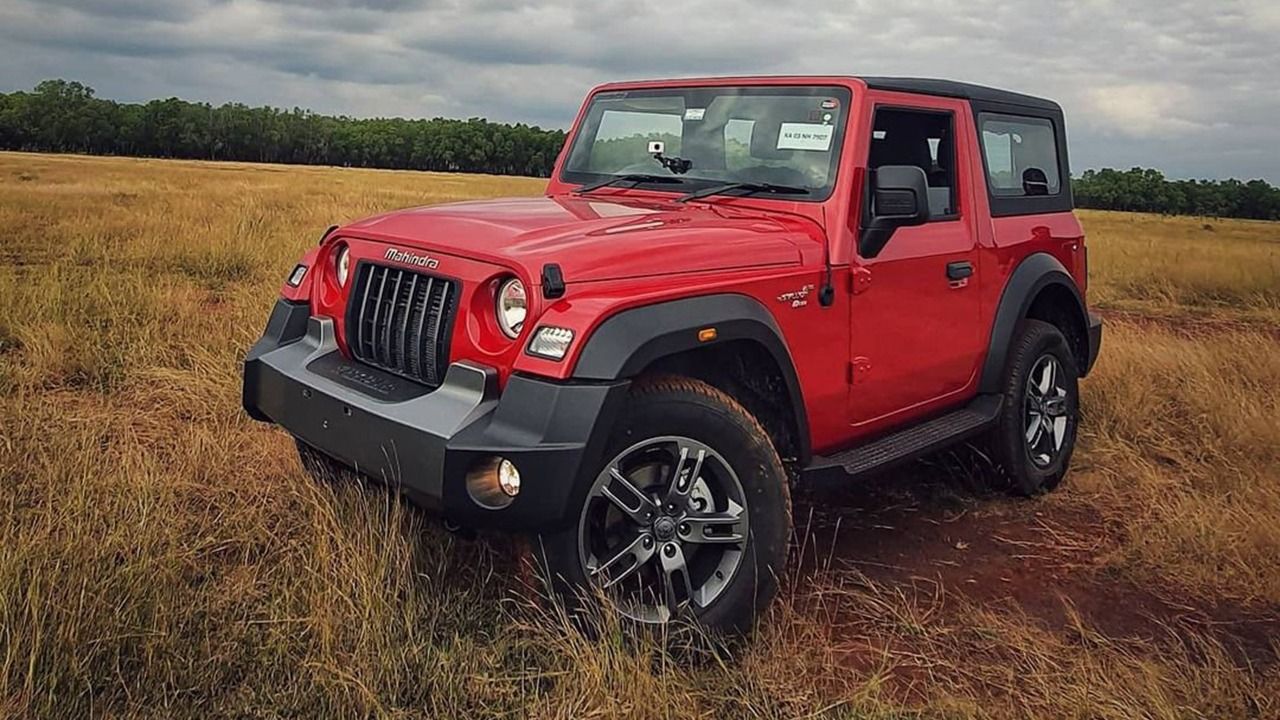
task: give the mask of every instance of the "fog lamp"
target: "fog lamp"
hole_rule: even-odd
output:
[[[466,488],[473,501],[485,509],[498,510],[510,505],[520,489],[520,474],[512,462],[499,456],[491,456],[480,459],[471,469],[466,476]]]
[[[511,498],[519,494],[521,481],[519,473],[514,464],[505,458],[500,461],[498,469],[498,481],[500,489]]]

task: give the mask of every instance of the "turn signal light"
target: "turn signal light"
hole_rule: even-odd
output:
[[[300,264],[295,266],[295,267],[286,281],[289,286],[294,287],[299,287],[305,277],[307,270],[307,266]]]
[[[550,326],[541,326],[536,332],[528,345],[527,352],[531,355],[559,361],[565,357],[574,337],[573,330],[566,328]]]

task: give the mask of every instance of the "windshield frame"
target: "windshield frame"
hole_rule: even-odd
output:
[[[593,108],[599,99],[661,97],[701,91],[713,95],[811,97],[833,97],[840,103],[830,150],[826,186],[821,188],[806,187],[808,194],[778,195],[763,193],[741,195],[727,194],[722,197],[761,199],[786,202],[821,203],[830,199],[837,187],[847,131],[853,111],[853,91],[848,85],[833,83],[772,84],[743,83],[739,84],[710,84],[604,88],[595,91],[588,97],[565,153],[558,179],[565,184],[581,186],[613,176],[618,177],[629,173],[601,173],[570,170],[570,166],[580,143],[588,141],[585,131]],[[682,195],[735,181],[733,177],[703,178],[671,174],[684,182],[677,184],[639,182],[622,190],[641,189],[647,191]],[[663,168],[655,161],[654,174],[661,174]],[[589,141],[594,143],[596,135],[592,133]]]

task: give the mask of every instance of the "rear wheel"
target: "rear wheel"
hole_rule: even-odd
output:
[[[1074,447],[1079,419],[1078,372],[1074,356],[1061,332],[1051,324],[1036,320],[1026,320],[1020,327],[1010,352],[1003,387],[1004,400],[999,422],[990,439],[993,460],[1011,490],[1024,495],[1038,494],[1056,487],[1066,474]]]
[[[682,378],[664,378],[644,383],[634,390],[628,408],[612,434],[606,460],[594,478],[574,523],[561,532],[543,536],[542,548],[553,583],[571,609],[581,609],[585,589],[603,589],[626,618],[644,624],[664,624],[678,617],[694,618],[707,627],[730,632],[744,632],[773,597],[785,562],[790,530],[790,501],[785,472],[764,428],[732,398],[701,382]]]

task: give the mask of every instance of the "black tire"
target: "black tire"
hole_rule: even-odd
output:
[[[534,547],[557,594],[573,614],[589,610],[593,597],[588,562],[603,570],[594,550],[596,538],[613,535],[599,519],[614,513],[639,542],[646,536],[654,540],[654,549],[645,561],[631,556],[618,576],[629,574],[627,582],[641,583],[645,574],[653,572],[659,592],[674,584],[689,590],[686,603],[672,603],[672,595],[655,605],[676,606],[678,611],[656,619],[642,616],[642,588],[622,614],[643,624],[693,618],[705,628],[734,635],[748,631],[776,593],[786,562],[791,529],[791,503],[786,473],[766,430],[735,399],[703,382],[683,377],[661,377],[639,382],[632,390],[628,405],[611,434],[601,467],[589,476],[573,524],[561,531],[542,535]],[[655,483],[643,488],[644,480],[629,479],[626,486],[648,492],[659,519],[648,526],[619,511],[604,486],[614,484],[611,467],[635,478],[648,469]],[[733,508],[737,518],[745,517],[745,533],[736,534],[741,525],[733,524],[723,537],[741,539],[734,545],[706,544],[721,536],[707,524],[700,540],[682,517],[697,525],[724,507]],[[687,582],[676,583],[662,557],[670,544],[680,545],[678,558]],[[684,453],[668,468],[661,467],[665,453],[701,447],[696,465],[690,460],[685,473]],[[689,508],[677,516],[669,493],[688,485],[683,498]],[[667,514],[680,528],[676,537],[660,534],[667,526],[658,525]],[[741,492],[741,502],[724,500],[715,486],[725,483],[724,497]],[[735,552],[733,570],[721,572],[730,553]],[[625,469],[652,456],[654,466],[640,462],[638,471]],[[615,551],[611,548],[598,553],[605,560]],[[697,584],[700,566],[706,584]]]
[[[335,482],[348,477],[351,472],[347,467],[325,454],[311,447],[301,440],[295,437],[294,439],[301,465],[304,471],[315,480],[323,482]]]
[[[1076,438],[1079,418],[1078,365],[1063,334],[1053,325],[1039,320],[1024,320],[1016,331],[1007,362],[1002,387],[1004,399],[998,424],[987,439],[991,457],[1004,486],[1012,492],[1026,496],[1038,495],[1057,487],[1067,473]],[[1049,394],[1055,398],[1051,401],[1037,396],[1045,382],[1045,367],[1056,369]]]

